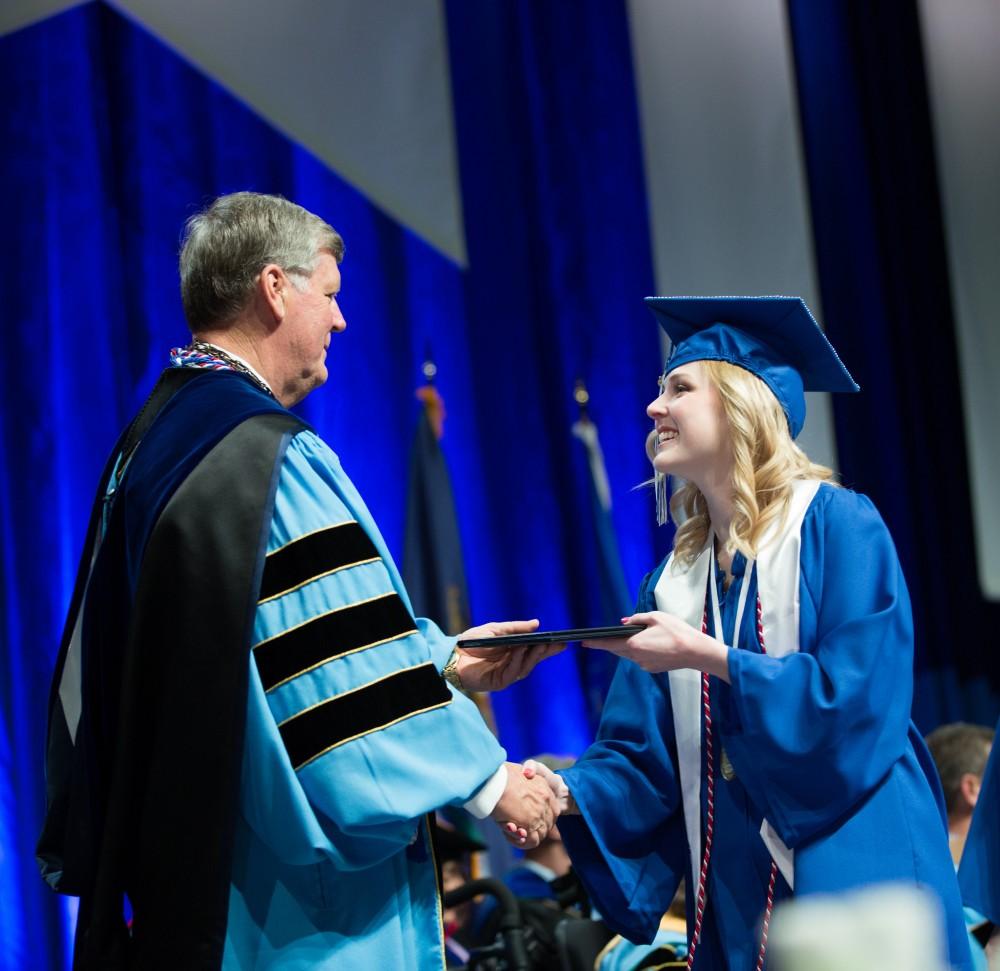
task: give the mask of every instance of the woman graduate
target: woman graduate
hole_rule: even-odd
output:
[[[652,456],[665,518],[665,476],[684,479],[671,504],[681,522],[672,554],[641,585],[637,612],[623,621],[646,629],[626,639],[593,643],[621,655],[596,742],[561,778],[548,775],[568,814],[558,824],[575,866],[607,924],[634,941],[650,941],[682,878],[688,879],[689,968],[750,971],[764,967],[767,925],[773,904],[793,894],[839,891],[886,880],[922,884],[939,897],[952,967],[971,968],[954,871],[950,859],[939,783],[921,738],[911,721],[913,631],[909,599],[893,542],[869,499],[829,482],[831,471],[812,463],[793,441],[805,420],[804,390],[859,390],[800,298],[651,298],[647,301],[674,344],[657,397],[646,410],[655,423]]]

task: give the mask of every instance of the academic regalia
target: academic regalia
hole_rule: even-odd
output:
[[[439,674],[454,644],[427,621],[415,621],[384,541],[332,452],[298,419],[242,374],[170,369],[129,432],[120,441],[102,479],[53,686],[47,768],[49,809],[38,852],[44,875],[55,889],[81,896],[75,968],[98,968],[435,967],[442,965],[439,897],[423,814],[440,804],[466,801],[496,770],[504,755],[470,701],[454,693]],[[134,915],[129,931],[122,913],[126,893]]]
[[[471,700],[452,691],[439,675],[455,644],[427,620],[414,621],[406,592],[374,521],[332,451],[308,430],[292,439],[280,473],[255,624],[238,839],[245,868],[234,871],[227,936],[225,968],[441,967],[441,923],[433,860],[422,816],[438,806],[467,801],[505,757]]]
[[[653,941],[648,944],[636,944],[616,934],[603,948],[595,961],[594,971],[641,971],[645,969],[652,971],[663,971],[684,968],[686,964],[688,938],[683,919],[668,913],[662,919]]]
[[[964,901],[995,925],[1000,926],[1000,753],[1000,746],[995,741],[983,777],[980,791],[959,867],[959,880]]]
[[[929,754],[911,721],[913,636],[909,598],[896,553],[883,522],[867,498],[826,483],[794,481],[788,516],[765,535],[753,564],[734,554],[730,589],[724,592],[710,540],[690,565],[675,564],[671,555],[643,581],[636,612],[664,610],[738,649],[729,651],[730,684],[689,669],[650,675],[626,659],[620,662],[606,703],[597,741],[577,763],[563,773],[582,815],[561,817],[560,832],[592,900],[610,927],[636,942],[651,941],[681,879],[686,878],[689,934],[695,941],[694,968],[754,971],[760,958],[762,915],[784,897],[842,890],[892,880],[927,885],[940,899],[952,967],[968,969],[970,958],[947,839],[943,797]],[[858,390],[801,299],[764,298],[650,298],[649,303],[674,343],[665,373],[696,360],[725,360],[762,378],[782,406],[793,438],[806,417],[803,390]],[[708,813],[710,779],[715,811]]]
[[[706,913],[695,967],[741,969],[754,967],[773,854],[760,835],[765,818],[792,859],[789,871],[795,894],[833,892],[891,879],[920,883],[938,892],[946,918],[952,964],[958,969],[970,966],[962,916],[948,850],[941,793],[926,748],[909,718],[912,680],[912,624],[908,597],[891,539],[868,499],[844,489],[820,485],[800,524],[798,650],[780,657],[762,592],[765,655],[759,651],[755,610],[744,611],[737,650],[730,653],[731,685],[713,680],[713,738],[716,763],[714,841],[706,888]],[[560,830],[577,870],[606,922],[632,941],[650,941],[683,876],[693,888],[692,846],[688,840],[670,675],[646,673],[629,661],[619,663],[596,744],[564,774],[583,816],[560,818]],[[735,576],[722,606],[723,627],[731,622],[741,585],[750,584],[747,603],[755,603],[760,561],[749,576]],[[668,567],[665,562],[642,583],[637,611],[659,609],[655,592]],[[701,808],[693,857],[700,858],[705,825],[705,766],[701,767]],[[779,867],[775,899],[793,892]],[[734,775],[725,780],[720,769],[723,751]],[[690,931],[696,893],[688,893]]]
[[[558,900],[551,881],[556,879],[555,872],[530,860],[525,860],[502,875],[502,880],[518,898]]]

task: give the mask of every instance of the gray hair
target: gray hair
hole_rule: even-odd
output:
[[[276,264],[291,276],[296,286],[311,275],[323,250],[330,251],[339,264],[343,259],[344,243],[339,234],[319,217],[282,197],[249,192],[239,192],[219,197],[205,209],[186,221],[179,259],[182,304],[190,329],[196,333],[230,320],[246,306],[260,272],[267,264]]]
[[[952,813],[958,808],[961,782],[962,777],[968,773],[982,778],[994,739],[994,729],[974,724],[957,722],[940,726],[926,736],[926,742],[939,773],[945,797],[947,812]]]

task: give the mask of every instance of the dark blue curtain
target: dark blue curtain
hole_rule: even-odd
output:
[[[448,8],[470,266],[465,272],[389,219],[361,195],[140,29],[103,4],[93,3],[0,39],[0,78],[9,99],[0,124],[9,223],[0,245],[8,282],[0,427],[0,968],[60,968],[67,963],[72,908],[43,887],[32,858],[44,804],[42,766],[48,686],[93,491],[105,454],[164,366],[169,347],[186,340],[176,278],[176,245],[183,220],[217,193],[246,188],[284,194],[329,219],[347,240],[342,303],[349,325],[330,351],[330,384],[302,405],[305,415],[338,451],[399,558],[403,533],[406,461],[416,409],[412,394],[426,345],[433,346],[449,417],[444,445],[454,482],[474,619],[539,616],[547,627],[588,623],[597,582],[585,471],[570,435],[576,374],[588,378],[608,460],[626,571],[633,587],[656,558],[650,495],[630,489],[646,478],[644,409],[659,369],[656,332],[639,299],[653,289],[625,10],[614,4],[454,4]],[[496,699],[499,730],[512,758],[544,749],[578,752],[590,737],[574,650]]]
[[[469,259],[465,282],[469,318],[476,338],[471,357],[476,374],[494,393],[479,400],[477,416],[490,474],[492,499],[504,507],[483,511],[494,561],[491,579],[473,590],[474,603],[490,616],[513,603],[535,613],[534,583],[558,594],[543,605],[546,626],[607,623],[601,611],[601,579],[584,456],[569,432],[579,413],[571,392],[578,375],[588,380],[593,418],[600,424],[614,500],[614,525],[621,539],[625,572],[633,589],[669,542],[669,533],[655,530],[650,492],[633,488],[650,475],[643,448],[648,423],[643,410],[654,394],[660,364],[657,331],[639,298],[654,291],[638,120],[625,7],[602,1],[477,3],[447,2],[452,83]],[[528,679],[522,690],[531,695],[539,739],[556,738],[565,719],[582,719],[581,699],[569,698],[548,679]],[[512,732],[520,699],[506,693],[494,699],[500,728]],[[574,650],[551,664],[571,679],[587,661]],[[514,509],[524,543],[513,543],[503,531]]]
[[[789,6],[824,320],[832,340],[862,387],[863,394],[834,396],[837,442],[844,482],[870,495],[886,519],[899,551],[912,598],[917,642],[914,718],[923,730],[960,718],[992,725],[997,720],[1000,661],[987,645],[1000,620],[1000,604],[984,600],[977,578],[960,379],[917,3],[851,4],[833,0],[791,0]]]

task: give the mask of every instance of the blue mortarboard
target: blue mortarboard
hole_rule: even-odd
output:
[[[788,296],[717,296],[713,297],[647,297],[645,301],[672,342],[672,350],[665,369],[665,374],[684,364],[701,360],[723,360],[743,368],[762,379],[775,395],[786,415],[792,437],[796,437],[803,426],[806,412],[803,390],[856,392],[860,390],[801,298]]]

